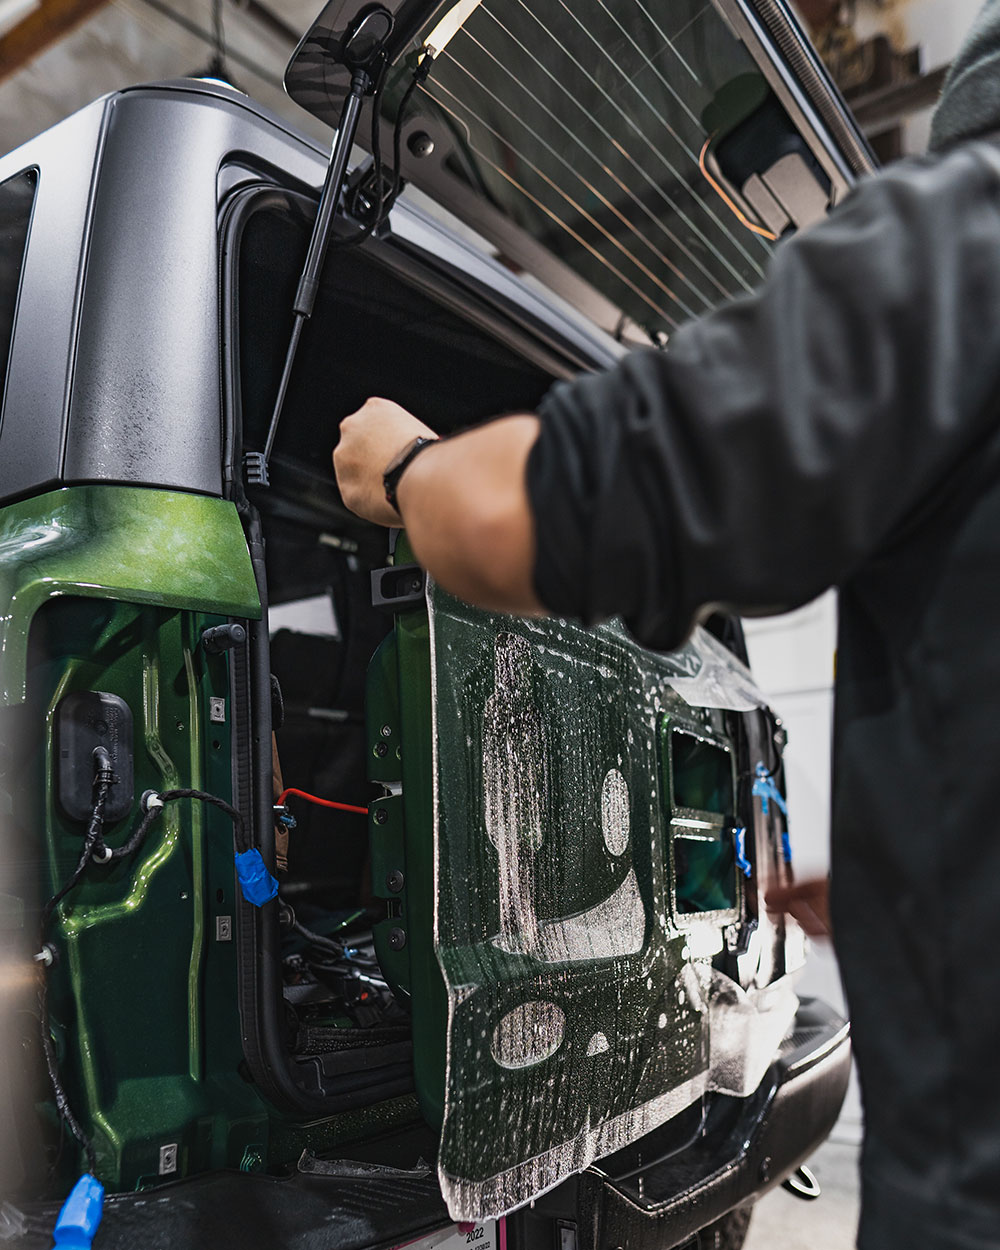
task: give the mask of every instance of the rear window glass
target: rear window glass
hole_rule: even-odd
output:
[[[37,183],[37,170],[27,170],[0,184],[0,396],[4,392],[16,312],[17,300],[31,214]]]
[[[710,146],[724,141],[769,93],[755,61],[712,2],[685,0],[656,5],[633,0],[588,5],[585,11],[562,0],[514,0],[506,4],[483,3],[473,12],[439,58],[419,98],[455,139],[448,167],[600,291],[642,327],[666,333],[729,298],[753,290],[762,279],[773,244],[747,228],[703,171]]]

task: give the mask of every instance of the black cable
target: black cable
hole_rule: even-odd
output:
[[[179,788],[160,792],[159,797],[164,803],[184,798],[199,800],[215,807],[224,812],[233,821],[238,841],[242,846],[244,839],[244,821],[239,811],[228,802],[209,793],[195,789]]]
[[[60,902],[72,891],[82,878],[98,847],[103,846],[102,835],[107,797],[116,779],[111,768],[110,756],[104,747],[97,747],[92,754],[95,767],[93,807],[77,866],[67,881],[42,908],[39,927],[39,976],[38,999],[42,1049],[57,1111],[61,1124],[68,1128],[86,1153],[88,1172],[96,1175],[96,1155],[92,1141],[85,1133],[75,1116],[59,1075],[57,1058],[51,1032],[47,998],[48,986],[46,957],[52,953],[46,946],[46,937],[51,919]]]
[[[401,146],[402,127],[406,112],[416,88],[427,80],[432,63],[432,58],[425,54],[424,58],[417,65],[397,110],[393,138],[393,181],[390,193],[393,199],[398,195],[400,186]]]
[[[228,802],[204,791],[186,788],[167,790],[147,797],[145,814],[138,827],[121,847],[108,849],[103,841],[104,815],[109,792],[116,780],[106,748],[97,747],[93,755],[95,770],[93,807],[79,861],[71,876],[43,907],[40,919],[39,983],[38,994],[42,1048],[60,1122],[68,1128],[85,1152],[89,1172],[96,1176],[96,1155],[92,1141],[84,1132],[74,1114],[59,1075],[58,1060],[51,1034],[47,997],[48,985],[46,960],[53,954],[45,941],[50,921],[58,905],[78,885],[91,861],[107,864],[122,860],[139,849],[166,802],[187,798],[205,802],[225,812],[233,822],[239,844],[244,842],[244,822],[239,812]]]
[[[145,815],[137,828],[121,846],[112,850],[100,843],[101,852],[98,857],[100,863],[117,862],[132,855],[142,846],[152,825],[158,817],[164,803],[184,798],[194,799],[213,805],[226,813],[234,823],[238,844],[244,845],[244,824],[241,814],[226,801],[204,791],[193,789],[174,789],[160,792],[147,798]]]
[[[312,945],[322,950],[327,951],[338,956],[343,956],[344,948],[342,944],[316,933],[300,923],[297,919],[293,919],[291,926],[292,930]]]
[[[57,1058],[51,1034],[47,1000],[48,981],[44,963],[41,967],[38,995],[42,1047],[48,1074],[60,1123],[68,1128],[84,1150],[87,1160],[87,1170],[96,1177],[96,1155],[92,1141],[86,1134],[75,1117],[59,1075]]]
[[[213,0],[212,9],[213,63],[218,69],[220,78],[225,75],[226,67],[226,48],[222,9],[222,0]]]
[[[210,46],[214,46],[214,35],[178,12],[163,0],[141,0],[144,4]],[[235,49],[227,49],[227,59],[236,63],[279,91],[283,90],[283,83],[281,79]]]
[[[371,147],[373,162],[372,168],[366,181],[370,186],[374,180],[374,199],[371,219],[360,231],[346,239],[332,239],[331,246],[339,248],[355,247],[372,235],[383,222],[387,209],[394,201],[400,190],[401,140],[402,126],[408,106],[417,87],[427,80],[432,64],[432,58],[425,54],[416,66],[396,113],[393,136],[393,159],[392,182],[386,191],[381,156],[381,137],[379,123],[382,100],[386,79],[384,74],[373,96],[372,107]],[[360,184],[356,193],[361,191],[364,184]]]

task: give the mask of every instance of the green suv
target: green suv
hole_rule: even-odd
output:
[[[666,343],[676,324],[757,283],[778,237],[820,216],[869,164],[867,149],[783,3],[736,0],[648,7],[639,0],[331,3],[304,38],[287,72],[291,97],[338,128],[332,157],[232,88],[192,79],[127,89],[93,104],[0,161],[0,943],[4,970],[0,1046],[0,1239],[23,1250],[49,1245],[61,1204],[83,1172],[106,1191],[97,1246],[490,1247],[605,1250],[741,1245],[753,1199],[794,1171],[836,1122],[849,1070],[848,1025],[825,1005],[794,993],[806,946],[799,928],[764,911],[764,890],[791,875],[779,725],[752,682],[738,620],[714,615],[673,655],[641,650],[620,627],[505,618],[470,609],[428,582],[400,535],[373,529],[343,508],[329,464],[338,420],[373,394],[388,394],[446,433],[504,410],[532,410],[553,381],[611,364],[631,342]],[[95,1189],[60,1217],[58,1241],[86,1244],[101,1206]]]

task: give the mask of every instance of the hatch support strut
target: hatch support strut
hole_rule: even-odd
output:
[[[341,56],[352,72],[351,82],[334,139],[328,168],[304,266],[293,303],[294,322],[273,412],[263,452],[249,451],[244,453],[244,467],[248,485],[268,487],[268,466],[283,408],[294,362],[305,321],[311,317],[320,285],[320,278],[330,239],[335,212],[343,187],[347,163],[365,97],[374,93],[383,68],[383,46],[393,28],[393,17],[387,9],[377,8],[363,13],[356,25],[344,38]]]

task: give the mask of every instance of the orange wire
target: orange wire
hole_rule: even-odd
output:
[[[752,232],[771,241],[777,241],[778,236],[772,232],[751,222],[726,193],[720,184],[709,173],[706,162],[706,155],[714,135],[707,139],[699,155],[699,166],[703,175],[711,186],[744,226]]]
[[[368,815],[368,808],[359,806],[346,804],[320,798],[295,788],[285,788],[276,801],[276,806],[284,806],[287,796],[294,795],[302,798],[316,805],[357,814]]]

